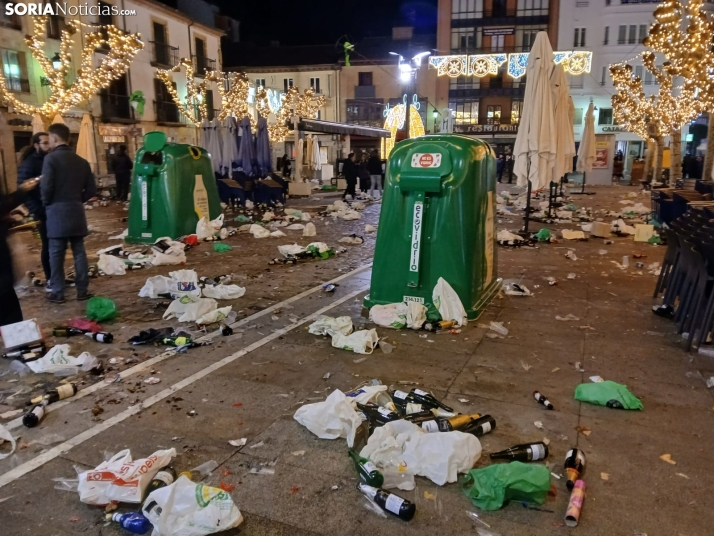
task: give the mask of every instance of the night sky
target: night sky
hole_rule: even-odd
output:
[[[405,23],[415,27],[415,33],[436,33],[436,7],[439,0],[226,0],[209,0],[221,8],[224,13],[237,19],[241,24],[241,41],[262,45],[274,41],[279,41],[281,45],[310,45],[335,43],[340,37],[347,34],[356,42],[367,36],[390,36],[392,26]]]

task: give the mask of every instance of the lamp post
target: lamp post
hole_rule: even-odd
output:
[[[398,67],[399,71],[399,79],[402,86],[405,98],[405,122],[404,126],[407,140],[410,136],[409,131],[410,122],[411,104],[414,96],[416,96],[416,78],[417,72],[421,66],[422,59],[430,55],[432,52],[422,52],[415,55],[408,61],[400,54],[393,52],[388,53],[397,56],[399,59]]]
[[[51,60],[54,70],[58,71],[61,69],[62,65],[62,61],[60,57],[59,53],[55,53],[55,54]]]

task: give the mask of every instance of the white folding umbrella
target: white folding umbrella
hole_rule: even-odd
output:
[[[220,131],[220,122],[214,118],[210,123],[210,132],[209,143],[207,149],[211,155],[214,173],[215,172],[221,173],[222,155],[222,137]]]
[[[46,132],[46,127],[43,119],[39,113],[34,113],[32,120],[32,131],[33,135],[39,132]]]
[[[65,124],[65,123],[61,115],[62,114],[57,113],[54,117],[52,123],[53,124]]]
[[[552,169],[555,161],[556,147],[554,112],[552,94],[550,87],[550,77],[553,67],[553,51],[546,32],[538,32],[529,55],[526,71],[526,85],[523,106],[523,111],[514,147],[514,171],[519,186],[526,187],[530,181],[530,187],[537,190],[548,186],[552,175]]]
[[[321,170],[321,160],[320,147],[319,142],[317,138],[314,138],[312,146],[312,154],[311,158],[313,165],[313,170]]]
[[[93,122],[89,113],[85,113],[82,118],[77,145],[76,154],[88,161],[92,170],[96,172],[97,166],[97,157],[94,137]]]
[[[313,153],[312,149],[314,141],[312,134],[306,137],[306,145],[307,145],[305,153],[306,155],[306,164],[309,170],[314,170]]]
[[[296,149],[295,162],[296,174],[296,178],[301,178],[302,176],[303,155],[304,147],[304,141],[301,137],[297,143]]]
[[[572,172],[573,164],[573,158],[576,154],[573,129],[573,119],[570,112],[574,107],[568,89],[568,84],[564,68],[561,64],[555,66],[551,79],[551,88],[554,105],[555,139],[556,151],[551,181],[556,183],[567,173]]]
[[[228,168],[228,173],[229,177],[232,177],[232,164],[238,157],[237,134],[238,127],[235,118],[229,115],[224,121],[223,125],[224,127],[222,135],[221,168]]]
[[[576,171],[585,173],[592,171],[593,164],[596,158],[594,114],[594,106],[591,101],[587,110],[584,129],[582,139],[580,143],[577,155]]]
[[[209,149],[211,134],[210,124],[208,120],[204,118],[201,124],[201,135],[200,142],[201,146],[208,151]]]

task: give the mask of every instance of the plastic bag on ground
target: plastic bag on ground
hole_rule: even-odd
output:
[[[305,252],[307,249],[297,244],[287,245],[278,246],[279,253],[285,257],[298,255]]]
[[[613,381],[604,381],[602,382],[581,384],[576,387],[574,399],[581,401],[597,405],[610,407],[616,409],[643,410],[643,403],[629,391],[626,386],[617,383]]]
[[[409,302],[407,305],[407,327],[414,330],[420,330],[426,321],[427,317],[427,307],[420,303],[414,302]]]
[[[313,247],[317,249],[320,254],[325,253],[329,251],[331,249],[326,243],[322,242],[315,242],[308,244],[307,248],[309,248]]]
[[[172,287],[170,290],[171,295],[175,298],[187,295],[197,297],[201,297],[201,290],[198,284],[198,277],[195,270],[183,269],[168,273],[173,281]]]
[[[90,360],[96,360],[96,358],[87,352],[83,352],[80,356],[76,357],[70,355],[70,346],[67,344],[61,344],[53,347],[42,357],[36,360],[25,363],[34,373],[57,373],[55,372],[76,368],[78,372],[84,364]]]
[[[374,323],[380,326],[396,329],[401,329],[407,326],[407,303],[394,303],[383,305],[374,305],[369,312],[369,320]]]
[[[361,237],[357,236],[346,236],[337,241],[340,243],[345,243],[355,245],[361,245],[364,241],[365,240]]]
[[[301,221],[306,222],[310,221],[311,219],[311,214],[306,212],[303,212],[300,217]]]
[[[366,224],[365,227],[365,233],[373,233],[377,231],[377,227],[374,226],[369,224]]]
[[[353,329],[352,319],[348,316],[343,316],[335,318],[327,316],[323,316],[311,324],[308,330],[310,334],[327,336],[326,335],[331,336],[336,333],[339,333],[343,335],[348,335],[352,333]]]
[[[178,265],[185,264],[187,260],[185,251],[182,251],[174,255],[168,255],[164,253],[158,252],[155,251],[151,258],[151,263],[153,266]]]
[[[204,215],[198,222],[196,228],[196,235],[199,240],[204,240],[213,236],[214,234],[213,229],[210,225],[208,219]]]
[[[457,293],[454,290],[443,278],[439,278],[432,294],[433,303],[441,315],[443,321],[454,321],[458,327],[466,325],[468,321],[466,312]]]
[[[285,233],[279,230],[277,230],[270,233],[270,235],[271,237],[276,238],[287,236]]]
[[[152,524],[154,528],[151,536],[202,536],[219,532],[236,527],[242,523],[243,518],[239,510],[228,493],[222,489],[195,483],[182,475],[172,484],[154,491],[148,496],[144,506],[143,514]]]
[[[208,298],[221,299],[227,300],[241,298],[245,293],[246,289],[237,285],[225,285],[222,284],[214,286],[206,286],[203,290],[203,295]]]
[[[303,236],[306,237],[311,237],[316,236],[316,229],[314,224],[310,222],[308,222],[305,226],[303,230]]]
[[[499,509],[507,502],[513,500],[539,504],[543,504],[550,489],[550,471],[546,466],[516,462],[504,464],[496,464],[484,468],[471,470],[465,478],[462,488],[464,492],[478,508],[489,511]]]
[[[162,317],[166,320],[176,317],[179,322],[187,322],[196,321],[203,316],[217,309],[217,303],[214,299],[208,298],[198,298],[191,296],[184,296],[172,301]]]
[[[356,432],[362,421],[343,392],[336,390],[329,395],[325,401],[312,404],[306,404],[299,408],[294,415],[295,420],[321,439],[327,439],[346,438],[349,447],[353,446]]]
[[[0,452],[0,460],[4,459],[13,454],[16,448],[16,442],[11,433],[0,423],[0,444],[6,441],[10,443],[10,448],[9,452]]]
[[[260,225],[252,224],[249,228],[249,232],[256,238],[266,238],[270,236],[270,231]]]
[[[371,354],[379,342],[379,338],[375,328],[368,330],[361,330],[348,335],[344,335],[340,333],[336,333],[332,335],[332,346],[338,348],[361,354]]]
[[[158,471],[169,463],[176,455],[175,448],[157,451],[147,458],[134,461],[128,449],[122,450],[92,470],[85,471],[79,474],[78,490],[81,502],[93,505],[105,505],[112,501],[131,503],[141,503],[142,496],[146,487]]]
[[[474,435],[460,432],[425,433],[420,426],[404,420],[390,422],[375,429],[367,444],[360,452],[360,456],[368,458],[377,465],[385,468],[405,466],[410,473],[428,478],[438,485],[456,481],[459,473],[464,473],[470,470],[481,455],[481,444]]]
[[[170,291],[173,279],[162,275],[154,276],[148,278],[139,293],[139,297],[152,298],[158,298],[163,294],[170,294]]]
[[[505,242],[510,244],[514,244],[518,242],[524,241],[524,239],[518,235],[512,233],[504,229],[497,232],[497,242]]]
[[[112,255],[100,254],[97,268],[107,275],[125,275],[126,271],[126,266],[123,260]]]
[[[204,314],[197,319],[196,323],[200,325],[206,325],[215,323],[224,320],[232,310],[232,306],[226,306],[226,307],[215,309]]]
[[[88,319],[98,322],[114,319],[118,313],[115,303],[111,299],[95,296],[88,300],[85,315]]]
[[[305,225],[301,224],[294,224],[284,227],[288,230],[301,230],[305,229]]]
[[[267,222],[268,222],[275,218],[275,214],[274,213],[270,211],[267,211],[263,214],[262,221]]]

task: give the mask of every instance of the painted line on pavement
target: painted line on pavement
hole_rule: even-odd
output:
[[[244,318],[231,325],[232,328],[238,328],[289,304],[322,290],[323,283]],[[171,349],[119,373],[122,381],[130,377],[153,367],[157,364],[173,356],[177,353],[175,349]],[[67,405],[81,399],[113,384],[102,381],[80,390],[71,398],[46,406],[45,412],[49,413],[58,410]],[[373,263],[369,263],[328,281],[337,282],[352,276],[371,267]],[[22,426],[22,416],[4,424],[9,431]],[[197,339],[198,342],[211,340],[220,334],[220,329]]]
[[[117,414],[30,460],[21,464],[0,476],[0,488],[11,483],[79,445],[145,409],[170,396],[181,389],[190,385],[210,374],[302,325],[316,319],[321,315],[366,291],[369,287],[363,287],[337,300],[302,319],[276,331],[269,335],[193,374],[152,396],[144,400],[139,404],[128,408]]]

